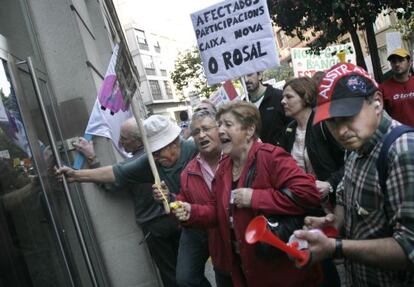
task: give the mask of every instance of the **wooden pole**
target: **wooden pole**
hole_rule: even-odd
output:
[[[139,74],[136,68],[129,50],[126,39],[123,32],[116,10],[111,0],[105,0],[106,7],[111,18],[113,20],[112,23],[117,33],[117,36],[121,46],[122,43],[123,48],[121,52],[125,53],[127,63],[129,67],[134,79],[136,84],[137,84],[138,96],[141,96],[139,85]],[[152,155],[146,135],[142,120],[144,118],[141,112],[141,108],[134,105],[134,101],[132,101],[133,93],[129,93],[123,96],[130,101],[132,111],[140,132],[141,133],[145,151],[147,155],[148,159],[154,179],[155,183],[161,191],[160,179],[158,171],[155,164],[155,161]],[[167,198],[163,195],[163,203],[164,209],[167,214],[171,212],[170,211],[169,204]],[[136,104],[139,105],[140,101]]]
[[[142,116],[139,108],[136,108],[134,103],[135,102],[131,101],[131,108],[141,134],[142,140],[144,147],[145,151],[147,155],[151,170],[154,178],[154,182],[158,187],[161,191],[161,182],[158,171],[156,167],[155,161],[150,148],[143,124],[142,120]],[[170,209],[168,200],[165,196],[163,192],[162,191],[163,199],[163,205],[164,209],[167,214],[170,213]]]
[[[240,76],[240,80],[245,94],[246,100],[247,102],[251,102],[250,101],[246,85],[245,80],[243,75],[241,78]]]

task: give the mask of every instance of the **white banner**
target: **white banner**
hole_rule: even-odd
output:
[[[403,47],[402,42],[402,37],[400,32],[387,32],[386,35],[387,54],[387,56],[396,49],[401,48]]]
[[[132,116],[129,103],[125,103],[121,90],[119,86],[118,79],[115,70],[116,62],[117,64],[119,46],[115,45],[112,56],[106,72],[105,77],[93,109],[91,113],[85,134],[88,134],[105,137],[111,139],[119,152],[125,156],[128,156],[119,144],[120,132],[120,128],[123,122]]]
[[[235,100],[240,100],[240,97],[233,84],[230,80],[224,83],[213,95],[211,95],[209,99],[212,104],[217,108],[223,104],[230,101]]]
[[[251,73],[264,70],[279,65],[279,58],[277,52],[272,25],[267,6],[266,0],[239,0],[237,1],[224,1],[199,11],[191,14],[191,17],[197,40],[208,84],[211,85],[242,76]]]
[[[10,159],[11,158],[10,154],[8,150],[1,150],[0,153],[0,158],[6,159]]]
[[[111,139],[114,144],[119,152],[125,156],[129,156],[123,149],[119,144],[120,133],[120,129],[123,122],[127,119],[133,116],[130,110],[125,111],[120,111],[112,115],[108,109],[102,111],[100,104],[98,100],[96,100],[94,107],[90,116],[88,124],[85,133],[88,134],[105,137]]]
[[[329,46],[318,55],[308,53],[310,50],[310,48],[292,48],[291,53],[292,63],[295,77],[309,76],[310,78],[316,71],[326,71],[335,64],[339,63],[339,59],[336,54],[342,50],[344,50],[346,54],[346,61],[351,63],[356,64],[356,59],[354,49],[352,44],[348,42],[348,44]]]

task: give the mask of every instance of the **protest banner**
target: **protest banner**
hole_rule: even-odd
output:
[[[120,132],[120,127],[125,120],[133,116],[128,101],[124,101],[123,92],[119,83],[119,77],[116,72],[115,69],[119,60],[121,53],[118,53],[119,49],[119,45],[115,45],[103,82],[86,128],[85,134],[105,137],[111,139],[118,151],[124,156],[128,156],[119,144]]]
[[[344,51],[346,56],[345,61],[351,63],[356,64],[355,52],[352,43],[347,44],[330,46],[320,52],[320,56],[310,52],[310,48],[291,48],[291,54],[294,76],[297,77],[307,76],[311,77],[315,72],[319,71],[323,71],[327,70],[334,65],[340,62],[340,61],[337,55],[340,51]]]
[[[267,84],[272,86],[272,87],[276,89],[283,90],[283,88],[286,82],[286,80],[279,81],[275,81],[277,80],[273,78],[270,79],[262,82],[264,83],[262,84]]]
[[[235,1],[224,1],[199,11],[191,14],[191,18],[196,36],[197,42],[208,84],[211,85],[242,76],[251,73],[264,70],[279,65],[279,61],[271,22],[266,0],[239,0]]]
[[[9,151],[10,150],[1,150],[0,153],[0,159],[11,159],[11,157]]]
[[[400,32],[387,32],[386,35],[386,39],[387,55],[391,54],[395,49],[402,48],[403,46],[402,40],[402,36]]]
[[[160,177],[151,151],[143,124],[145,108],[141,99],[138,101],[132,102],[132,98],[136,92],[138,98],[140,94],[138,83],[139,83],[139,73],[133,61],[132,56],[127,47],[127,42],[123,30],[119,21],[114,21],[113,23],[117,36],[117,41],[120,46],[118,53],[117,62],[115,66],[115,72],[123,100],[123,105],[115,107],[117,108],[130,104],[131,109],[141,134],[144,147],[153,176],[155,184],[160,187],[161,183]],[[105,4],[109,7],[108,12],[112,19],[118,19],[113,1],[111,0],[104,0]],[[170,212],[168,200],[164,195],[163,205],[166,213]]]
[[[238,99],[239,96],[232,82],[233,81],[228,80],[212,95],[211,95],[209,99],[213,105],[217,108],[221,105],[229,101],[231,101],[235,99]]]

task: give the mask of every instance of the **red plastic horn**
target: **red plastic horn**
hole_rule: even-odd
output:
[[[267,243],[281,250],[289,255],[294,258],[297,266],[301,267],[306,266],[310,259],[310,252],[303,250],[298,250],[295,248],[288,245],[277,237],[277,236],[267,229],[267,219],[263,216],[257,216],[250,222],[246,230],[245,235],[246,242],[250,244],[253,244],[259,241]]]

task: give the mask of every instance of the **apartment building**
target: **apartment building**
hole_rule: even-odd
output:
[[[179,112],[188,109],[186,102],[182,100],[183,96],[177,93],[169,74],[173,71],[175,60],[180,50],[176,40],[153,32],[141,25],[134,23],[124,24],[124,29],[130,51],[140,76],[140,88],[143,101],[150,113],[155,114],[163,114],[179,120]]]

